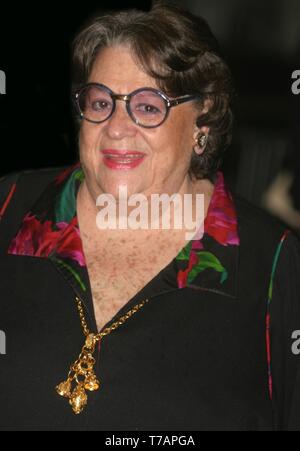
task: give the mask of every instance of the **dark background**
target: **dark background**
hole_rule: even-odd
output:
[[[293,95],[291,90],[293,70],[300,69],[300,0],[201,0],[182,0],[176,2],[206,19],[220,42],[233,73],[238,94],[235,107],[235,119],[234,139],[225,159],[223,169],[232,188],[252,202],[261,205],[264,192],[282,171],[288,172],[292,180],[287,190],[294,208],[300,210],[300,160],[299,155],[300,95]],[[66,6],[62,3],[47,2],[39,5],[27,3],[23,6],[11,4],[1,5],[0,58],[0,69],[5,71],[7,80],[7,94],[0,96],[0,139],[1,157],[0,176],[19,169],[59,166],[71,163],[76,159],[75,129],[72,121],[70,95],[71,78],[70,71],[70,44],[79,27],[95,10],[133,7],[148,10],[152,1],[111,1],[87,1]]]

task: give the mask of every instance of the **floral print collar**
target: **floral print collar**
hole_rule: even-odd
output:
[[[68,279],[79,296],[86,292],[89,283],[76,212],[76,201],[78,189],[85,177],[79,161],[75,164],[66,168],[57,175],[53,182],[49,184],[35,204],[25,216],[18,231],[11,241],[7,251],[9,255],[27,256],[43,258],[49,258],[55,265]],[[232,297],[236,297],[236,276],[238,256],[239,240],[237,216],[232,196],[226,186],[222,172],[216,173],[215,186],[204,225],[204,236],[199,240],[190,240],[174,259],[171,265],[174,269],[174,288],[181,289],[186,287],[218,292]]]
[[[214,241],[216,251],[218,247],[223,246],[227,247],[232,246],[239,246],[240,242],[239,238],[237,216],[231,194],[226,186],[222,172],[218,171],[216,177],[215,186],[204,224],[204,236],[199,240],[190,241],[184,249],[179,254],[176,259],[187,263],[186,268],[179,270],[177,277],[178,287],[181,288],[188,286],[192,286],[194,281],[198,275],[207,269],[211,269],[215,272],[220,273],[220,284],[223,284],[228,278],[228,270],[221,262],[217,256],[218,252],[212,252],[212,238]]]

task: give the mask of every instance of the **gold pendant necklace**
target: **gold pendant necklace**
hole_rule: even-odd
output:
[[[147,299],[136,305],[123,316],[118,319],[118,320],[98,334],[91,333],[88,329],[84,314],[82,302],[77,296],[76,298],[77,306],[83,330],[86,340],[78,359],[71,365],[67,378],[68,379],[56,386],[56,391],[59,395],[68,399],[73,411],[76,415],[81,413],[87,404],[88,399],[86,391],[94,392],[100,388],[100,381],[98,380],[94,371],[94,366],[96,361],[93,355],[95,351],[96,344],[101,341],[104,336],[109,334],[121,325],[148,302],[148,299]]]

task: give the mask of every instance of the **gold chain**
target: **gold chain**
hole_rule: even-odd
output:
[[[59,384],[56,388],[57,393],[61,396],[67,398],[75,414],[80,414],[87,404],[87,396],[86,391],[95,391],[99,389],[100,383],[95,374],[94,370],[94,366],[96,362],[93,356],[95,349],[95,345],[105,336],[109,334],[125,322],[149,301],[147,299],[136,305],[131,309],[127,313],[101,332],[96,334],[91,333],[87,325],[84,313],[82,302],[77,296],[76,298],[77,306],[82,327],[86,340],[78,359],[71,366],[69,371],[67,380]],[[72,387],[74,381],[76,384],[75,388]]]

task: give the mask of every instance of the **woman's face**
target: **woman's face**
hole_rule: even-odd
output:
[[[119,186],[127,185],[127,196],[137,193],[141,193],[147,196],[156,193],[165,193],[170,194],[184,192],[188,192],[190,181],[187,175],[197,132],[196,123],[197,112],[192,101],[172,108],[168,117],[164,123],[156,128],[148,129],[135,124],[127,113],[125,102],[116,100],[116,111],[109,119],[102,123],[96,124],[83,120],[81,126],[79,138],[80,158],[86,177],[86,183],[90,193],[95,200],[99,194],[110,193],[118,200]],[[154,79],[150,77],[137,66],[128,47],[119,46],[106,48],[98,56],[93,66],[88,82],[95,82],[103,84],[110,88],[115,93],[127,94],[142,87],[151,87],[158,88]],[[104,163],[104,156],[101,151],[109,149],[145,152],[145,157],[138,166],[128,169],[117,169],[109,167]]]

